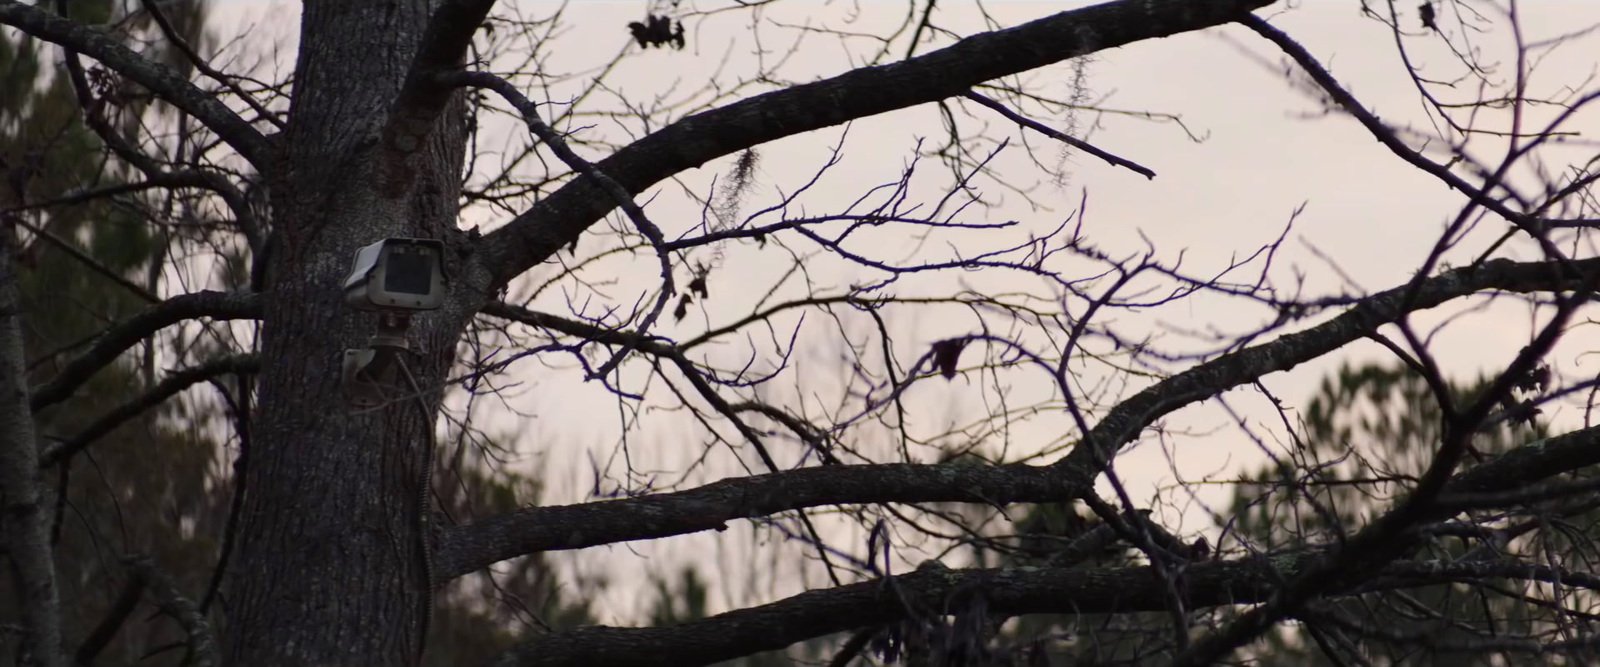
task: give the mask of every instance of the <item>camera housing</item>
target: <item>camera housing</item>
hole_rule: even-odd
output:
[[[350,404],[358,408],[376,408],[409,395],[417,390],[407,371],[405,355],[411,349],[407,334],[413,312],[435,310],[445,303],[447,284],[443,269],[445,245],[439,240],[412,238],[389,238],[358,249],[353,259],[351,270],[343,285],[346,304],[354,309],[378,312],[377,330],[365,348],[346,350],[342,361],[342,378]]]
[[[437,309],[443,305],[446,295],[446,281],[443,270],[444,248],[442,241],[416,238],[388,238],[358,249],[352,261],[352,269],[344,284],[345,302],[352,308],[369,311],[423,311]]]

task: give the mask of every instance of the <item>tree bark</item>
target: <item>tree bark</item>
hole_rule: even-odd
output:
[[[48,526],[48,515],[43,501],[33,420],[29,404],[20,315],[21,304],[13,260],[15,249],[14,229],[0,225],[0,551],[7,559],[13,591],[19,598],[24,633],[19,655],[19,664],[28,667],[51,667],[62,664],[61,640],[57,585]]]
[[[465,141],[462,104],[453,94],[411,157],[408,188],[378,188],[383,128],[438,3],[419,0],[380,3],[314,0],[305,3],[290,125],[270,179],[272,217],[282,244],[268,265],[269,297],[264,311],[258,410],[242,511],[237,564],[232,577],[226,657],[233,665],[408,665],[419,660],[428,598],[415,511],[421,459],[443,378],[452,361],[455,341],[480,299],[454,298],[444,309],[413,318],[409,367],[424,391],[422,411],[411,397],[368,412],[351,410],[339,382],[343,351],[368,345],[375,317],[346,307],[340,287],[354,250],[392,235],[453,240]]]

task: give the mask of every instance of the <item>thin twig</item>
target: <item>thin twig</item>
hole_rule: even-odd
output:
[[[130,280],[107,267],[75,246],[51,232],[28,222],[14,215],[11,220],[43,240],[47,241],[95,272],[108,279],[149,303],[158,303],[162,300],[144,287]]]
[[[185,55],[200,72],[220,83],[268,121],[280,130],[287,130],[287,124],[234,82],[232,78],[210,66],[176,30],[154,0],[143,0],[142,4],[158,25],[169,41]]]
[[[962,96],[996,111],[1010,120],[1024,127],[1031,129],[1102,159],[1114,166],[1124,167],[1143,175],[1148,179],[1152,179],[1157,175],[1154,171],[1137,163],[1107,152],[1092,145],[1085,141],[1072,137],[1013,111],[998,101],[974,91],[967,91]]]

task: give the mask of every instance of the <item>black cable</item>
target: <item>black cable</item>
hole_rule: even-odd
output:
[[[428,514],[431,489],[431,478],[435,441],[433,429],[433,416],[422,395],[422,391],[401,353],[396,350],[395,358],[423,420],[425,435],[421,460],[415,518],[419,549],[424,577],[423,606],[422,610],[423,616],[420,633],[418,658],[420,662],[426,647],[428,634],[434,610],[435,578],[428,529]]]

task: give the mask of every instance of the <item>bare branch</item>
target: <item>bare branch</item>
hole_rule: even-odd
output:
[[[1469,196],[1474,204],[1487,209],[1539,240],[1546,222],[1539,219],[1545,208],[1530,213],[1516,212],[1490,195],[1490,191],[1502,181],[1497,175],[1483,188],[1476,187],[1451,171],[1449,167],[1429,159],[1405,144],[1395,131],[1364,106],[1347,90],[1301,45],[1285,33],[1258,17],[1246,16],[1238,21],[1275,45],[1296,62],[1337,104],[1365,127],[1369,133],[1399,158],[1438,179],[1449,187]],[[1524,153],[1556,136],[1555,128],[1577,108],[1600,97],[1600,93],[1590,93],[1563,113],[1530,143],[1514,150],[1512,156]],[[1551,197],[1546,207],[1560,201],[1560,197]],[[1505,164],[1509,166],[1513,161],[1508,159]]]
[[[858,69],[829,79],[768,93],[686,118],[637,141],[595,165],[634,195],[667,177],[716,158],[778,139],[881,113],[962,95],[976,84],[1129,43],[1216,26],[1238,19],[1252,10],[1272,4],[1273,0],[1121,0],[1058,14],[1008,29],[975,35],[949,47],[892,65]],[[500,285],[552,255],[615,207],[615,203],[586,178],[571,182],[480,242],[487,267]]]
[[[1092,489],[1093,474],[1089,471],[1020,465],[990,466],[959,464],[881,464],[809,468],[724,480],[686,491],[563,506],[531,507],[446,530],[437,553],[440,580],[450,580],[502,560],[542,551],[578,549],[599,545],[724,529],[729,521],[824,505],[938,502],[967,502],[997,505],[1014,503],[1067,501]],[[1600,426],[1531,443],[1458,475],[1445,487],[1444,493],[1454,495],[1490,493],[1515,489],[1564,472],[1600,463]]]
[[[496,666],[545,667],[598,664],[633,667],[704,665],[785,646],[814,637],[932,614],[943,615],[965,597],[980,595],[990,616],[1042,613],[1097,614],[1164,610],[1167,588],[1147,567],[1099,569],[1027,568],[954,570],[931,567],[902,575],[830,589],[809,591],[783,600],[668,627],[627,628],[596,626],[537,636],[502,655]],[[1313,567],[1325,553],[1319,549],[1270,556],[1191,564],[1177,587],[1193,608],[1224,607],[1262,602],[1275,592],[1276,583]],[[1600,584],[1594,577],[1546,566],[1494,567],[1476,563],[1395,562],[1366,585],[1337,591],[1341,595],[1426,586],[1466,579],[1500,578],[1592,588]]]
[[[481,312],[485,314],[578,337],[587,340],[609,345],[625,346],[660,356],[670,356],[678,352],[676,347],[666,340],[641,336],[632,331],[606,328],[589,323],[531,310],[523,307],[496,301],[485,305]]]
[[[1029,128],[1095,156],[1114,166],[1125,167],[1150,179],[1154,179],[1156,172],[1137,163],[1104,151],[1087,142],[1065,134],[1011,110],[998,101],[973,91],[968,91],[964,97],[996,111],[1008,119],[1024,127]]]
[[[136,576],[130,578],[124,585],[116,600],[101,621],[82,642],[74,653],[74,659],[78,664],[93,665],[96,658],[114,638],[142,598],[145,591],[146,583],[144,579]]]
[[[728,479],[690,490],[566,506],[531,507],[447,530],[437,554],[440,579],[455,578],[499,561],[539,551],[575,549],[620,542],[724,529],[728,521],[823,505],[898,502],[968,502],[998,505],[1020,502],[1064,502],[1072,499],[1074,490],[1087,489],[1087,470],[1075,476],[1066,471],[1021,465],[987,466],[956,464],[881,464],[810,468]]]
[[[287,130],[287,123],[261,104],[255,97],[240,87],[232,78],[210,66],[209,62],[202,58],[175,28],[155,0],[142,0],[142,6],[149,13],[168,40],[201,72],[224,86],[265,120],[271,123],[280,130]]]
[[[522,116],[531,133],[550,147],[562,162],[597,184],[619,206],[656,251],[663,285],[652,308],[635,329],[639,335],[646,335],[664,310],[676,290],[667,243],[660,228],[651,221],[629,193],[622,186],[572,150],[563,137],[542,120],[535,105],[507,81],[487,72],[456,71],[441,75],[438,80],[452,86],[468,86],[492,90],[508,101]],[[591,377],[605,377],[620,364],[632,348],[624,348],[592,373]]]
[[[52,379],[36,389],[31,400],[31,409],[35,412],[66,399],[80,386],[101,369],[111,363],[122,353],[155,331],[184,320],[205,317],[217,320],[252,319],[261,317],[262,303],[260,293],[235,293],[212,291],[203,291],[174,297],[145,309],[138,314],[109,328],[97,338],[88,350],[72,361]]]
[[[178,622],[188,636],[188,645],[192,657],[188,662],[199,667],[210,667],[217,664],[217,645],[208,621],[193,602],[182,595],[175,583],[164,573],[157,569],[150,558],[140,555],[125,558],[124,563],[136,578],[143,580],[154,603]]]
[[[1577,290],[1585,277],[1571,270],[1592,274],[1600,270],[1600,258],[1575,261],[1519,263],[1504,259],[1448,271],[1420,282],[1413,300],[1406,301],[1413,287],[1410,283],[1371,295],[1346,312],[1322,324],[1265,343],[1229,353],[1150,386],[1117,405],[1089,433],[1087,438],[1058,465],[1080,466],[1110,459],[1113,453],[1136,436],[1145,426],[1176,410],[1273,373],[1288,370],[1359,339],[1409,312],[1428,309],[1457,298],[1485,290],[1520,292]]]
[[[102,32],[33,6],[10,0],[0,0],[0,24],[9,25],[35,37],[94,58],[118,73],[138,83],[203,123],[260,171],[269,167],[267,138],[210,94],[201,90],[165,66],[142,57]]]
[[[196,168],[168,170],[162,163],[141,151],[129,142],[122,132],[116,129],[100,109],[104,100],[96,100],[77,53],[68,51],[64,63],[81,109],[83,121],[114,154],[146,176],[147,184],[143,187],[192,188],[208,190],[218,195],[234,214],[236,222],[252,250],[259,253],[264,249],[265,239],[261,225],[238,186],[227,177],[215,171]],[[82,199],[82,194],[63,198],[67,204]],[[118,191],[110,189],[100,189],[93,191],[108,196]],[[22,210],[50,204],[18,207]]]
[[[1433,502],[1447,491],[1454,473],[1472,439],[1496,402],[1551,349],[1575,310],[1590,299],[1595,281],[1588,277],[1571,297],[1560,300],[1557,312],[1509,366],[1492,381],[1467,408],[1455,414],[1446,413],[1442,437],[1426,471],[1402,501],[1342,543],[1331,559],[1294,577],[1265,604],[1248,611],[1173,660],[1174,667],[1201,667],[1222,661],[1237,648],[1255,639],[1310,600],[1341,582],[1366,575],[1409,551],[1408,533],[1420,522],[1447,518],[1457,511]]]
[[[810,638],[944,611],[954,596],[983,595],[987,608],[995,614],[1058,613],[1097,613],[1162,610],[1168,594],[1146,568],[1075,570],[1060,568],[1032,568],[959,570],[931,568],[893,577],[803,593],[770,604],[746,608],[674,626],[634,628],[591,626],[538,637],[511,649],[494,664],[501,666],[542,667],[593,665],[624,667],[705,665],[766,650],[778,649]],[[1267,596],[1281,569],[1296,569],[1298,559],[1285,556],[1282,563],[1266,559],[1201,564],[1188,571],[1183,592],[1194,606],[1245,603]],[[1299,558],[1314,560],[1308,553]]]
[[[80,432],[44,451],[40,458],[40,467],[50,467],[77,453],[114,429],[193,385],[221,375],[240,373],[253,373],[259,371],[260,361],[253,355],[237,355],[211,361],[198,366],[174,372],[143,394],[109,411]]]
[[[74,245],[50,231],[17,218],[15,222],[68,255],[100,276],[115,283],[146,302],[157,303],[161,299],[144,287],[135,283],[104,265]]]

